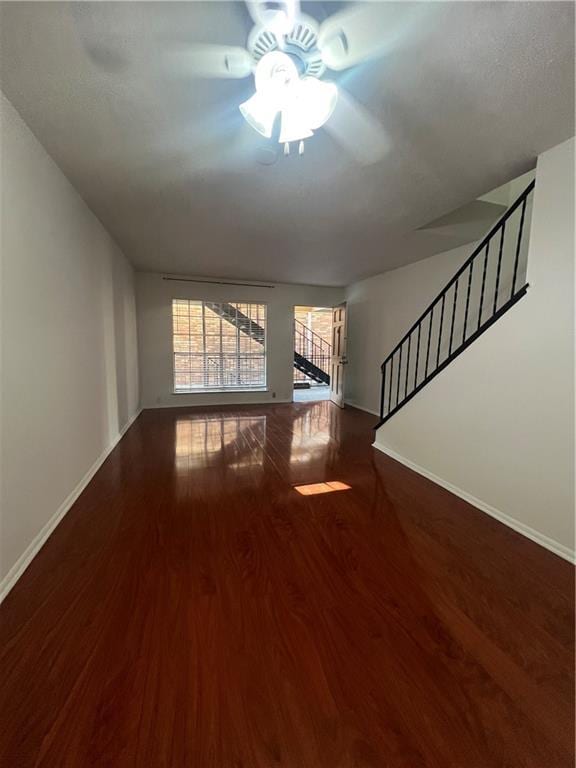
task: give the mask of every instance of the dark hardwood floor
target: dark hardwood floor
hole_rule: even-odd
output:
[[[566,768],[573,765],[573,572],[570,565],[371,448],[373,416],[321,402],[261,407],[145,411],[119,444],[0,608],[0,763],[3,768],[85,768],[105,766],[143,768]],[[293,485],[338,480],[351,489],[310,496],[299,495]]]

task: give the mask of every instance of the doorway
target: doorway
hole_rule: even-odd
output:
[[[330,373],[332,357],[332,308],[304,306],[294,306],[294,385],[293,398],[294,402],[306,402],[324,400],[330,400]]]

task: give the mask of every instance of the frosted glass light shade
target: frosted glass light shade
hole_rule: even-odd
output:
[[[321,81],[313,77],[303,77],[296,86],[295,107],[302,116],[306,116],[308,126],[312,129],[320,128],[331,116],[337,103],[338,93],[337,87],[334,83]]]
[[[249,124],[264,137],[271,138],[276,116],[281,111],[280,144],[300,141],[313,135],[313,130],[322,126],[330,117],[335,107],[339,93],[335,84],[321,81],[313,77],[299,77],[298,70],[293,58],[280,51],[272,51],[261,58],[256,68],[255,77],[256,93],[240,106],[240,111]]]
[[[313,130],[321,127],[330,117],[335,107],[338,94],[337,87],[332,83],[325,83],[312,77],[306,77],[293,84],[290,88],[290,97],[282,111],[281,133],[279,139],[280,143],[299,141],[312,136]]]
[[[264,55],[257,64],[255,75],[255,81],[256,91],[265,95],[269,98],[281,102],[287,98],[288,88],[294,83],[298,82],[298,71],[294,60],[285,53],[278,51],[273,51]]]
[[[279,139],[279,143],[289,143],[299,141],[311,137],[313,133],[309,126],[305,115],[300,114],[297,110],[290,108],[282,111],[281,122],[281,127]]]
[[[267,138],[271,138],[274,122],[279,110],[275,103],[270,101],[265,95],[257,92],[249,99],[240,105],[239,109],[241,113],[250,126],[259,133]]]

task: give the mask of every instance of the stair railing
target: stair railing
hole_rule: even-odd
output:
[[[331,344],[324,339],[303,323],[295,319],[294,326],[295,352],[303,358],[311,362],[313,366],[321,371],[329,377],[330,366],[332,349]],[[304,371],[299,370],[303,381],[307,378]]]
[[[378,429],[518,301],[526,294],[529,285],[525,282],[527,253],[527,239],[523,237],[527,208],[531,204],[535,181],[532,181],[512,206],[508,209],[446,285],[396,345],[381,366],[380,420],[374,427]]]

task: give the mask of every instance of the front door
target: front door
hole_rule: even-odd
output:
[[[332,329],[332,346],[331,369],[331,377],[330,381],[331,389],[331,400],[340,407],[344,407],[344,374],[345,366],[348,362],[346,356],[346,304],[344,303],[333,308]]]

